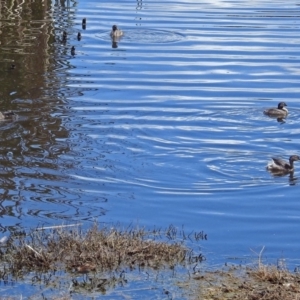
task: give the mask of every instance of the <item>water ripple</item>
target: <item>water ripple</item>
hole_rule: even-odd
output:
[[[20,116],[18,120],[0,123],[1,199],[6,220],[1,226],[29,225],[66,220],[91,220],[130,222],[139,220],[142,224],[164,226],[170,223],[208,231],[212,236],[210,247],[222,255],[239,251],[244,254],[254,245],[270,245],[276,255],[283,252],[293,256],[291,247],[300,228],[294,221],[298,216],[298,176],[300,168],[296,163],[295,175],[275,177],[264,168],[271,156],[286,158],[299,152],[299,104],[300,44],[298,3],[294,1],[222,1],[198,2],[188,1],[147,2],[143,1],[118,3],[91,0],[74,2],[71,7],[61,7],[58,3],[42,18],[22,24],[26,29],[20,43],[16,41],[16,33],[21,34],[18,22],[12,22],[10,15],[3,15],[2,68],[2,107],[15,110]],[[277,105],[281,101],[287,102],[290,113],[284,121],[263,116],[263,109]],[[124,37],[112,42],[108,33],[114,23],[125,31]],[[12,62],[18,66],[15,70],[5,70]],[[83,30],[81,22],[83,17],[87,18],[87,26]],[[62,31],[67,31],[67,41],[62,41]],[[77,32],[81,32],[81,40],[77,39]],[[70,53],[73,45],[76,53]]]

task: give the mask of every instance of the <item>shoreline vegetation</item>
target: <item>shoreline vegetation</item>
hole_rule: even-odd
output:
[[[28,232],[19,232],[0,240],[0,279],[3,284],[26,281],[46,286],[63,286],[61,282],[52,282],[58,273],[64,273],[68,288],[71,284],[70,293],[84,294],[88,295],[88,292],[96,292],[100,294],[105,294],[118,286],[124,285],[128,282],[127,274],[134,271],[147,271],[174,270],[179,266],[184,268],[188,265],[200,263],[204,258],[202,254],[197,254],[191,249],[185,246],[186,239],[195,242],[208,238],[203,232],[186,234],[183,229],[179,230],[172,225],[163,230],[156,228],[149,230],[136,226],[129,226],[125,228],[118,226],[99,225],[95,223],[90,229],[83,230],[80,225],[66,225],[51,227],[44,227],[33,229]]]
[[[196,271],[196,267],[205,259],[202,254],[197,254],[185,245],[187,240],[197,242],[207,239],[207,235],[203,232],[187,234],[171,225],[165,230],[157,229],[149,230],[132,226],[125,228],[118,226],[99,226],[95,223],[90,229],[84,230],[78,225],[66,225],[31,229],[29,233],[21,232],[0,240],[0,279],[3,285],[11,283],[31,280],[32,284],[50,287],[55,291],[46,299],[65,300],[72,299],[72,294],[85,295],[96,292],[103,295],[119,286],[125,286],[128,281],[126,274],[133,271],[146,271],[175,270],[179,265],[187,270],[188,280],[182,280],[182,276],[176,279],[175,285],[182,290],[187,299],[221,300],[232,299],[255,300],[290,300],[300,299],[300,274],[296,272],[291,272],[282,266],[266,265],[261,263],[262,250],[258,255],[258,261],[257,266],[240,266],[234,265],[211,271]],[[64,293],[55,292],[56,288],[62,285],[55,275],[60,272],[70,277],[72,288]],[[1,300],[25,299],[21,297],[8,296],[0,296]],[[166,292],[166,299],[176,299],[171,293]],[[37,299],[34,295],[29,299]]]
[[[192,277],[198,282],[196,286],[194,281],[193,285],[197,287],[191,288],[188,284],[189,294],[193,296],[189,299],[202,300],[272,300],[300,300],[300,274],[296,272],[293,273],[286,269],[278,269],[278,267],[274,265],[261,265],[257,266],[232,266],[213,271],[205,271],[203,274]]]

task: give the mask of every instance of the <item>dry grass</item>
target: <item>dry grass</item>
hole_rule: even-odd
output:
[[[65,271],[71,274],[98,274],[83,281],[73,277],[73,288],[79,290],[93,290],[95,287],[104,294],[107,289],[112,289],[117,285],[126,283],[124,270],[130,271],[135,269],[146,268],[157,270],[164,268],[173,269],[177,265],[198,261],[203,259],[202,255],[195,256],[192,251],[184,246],[184,239],[191,238],[197,240],[207,237],[201,232],[188,237],[183,231],[177,231],[175,227],[171,226],[165,231],[155,229],[150,232],[143,228],[139,228],[101,227],[95,225],[87,231],[82,231],[80,227],[71,229],[61,226],[50,229],[41,229],[32,230],[27,234],[23,233],[12,236],[0,247],[0,278],[4,282],[12,279],[17,280],[33,274],[32,281],[49,284],[51,276],[44,275],[58,271]]]
[[[192,251],[184,246],[184,239],[206,239],[206,235],[200,232],[186,237],[184,231],[179,231],[172,226],[163,231],[157,230],[148,231],[138,228],[100,227],[95,225],[84,233],[78,226],[71,230],[61,226],[56,228],[33,230],[28,234],[18,234],[9,238],[6,242],[0,243],[0,278],[4,284],[12,278],[21,279],[25,276],[32,276],[32,282],[43,284],[55,288],[61,284],[54,281],[56,271],[63,271],[71,275],[71,291],[86,295],[94,291],[105,294],[108,290],[127,283],[126,272],[136,269],[147,269],[158,270],[167,268],[173,270],[176,265],[194,265],[193,271],[202,259],[202,255],[194,255]],[[300,273],[290,273],[284,266],[268,266],[261,263],[262,250],[258,255],[258,267],[237,266],[225,267],[221,270],[209,271],[195,275],[186,283],[178,284],[184,287],[189,287],[186,298],[204,300],[300,300]],[[72,299],[70,294],[59,295],[54,293],[52,297],[47,295],[47,299],[64,300]],[[19,298],[10,297],[0,299],[19,299]],[[30,299],[35,299],[33,295]]]
[[[228,299],[245,300],[300,300],[300,273],[292,273],[284,269],[279,269],[275,266],[268,266],[259,264],[259,266],[250,268],[242,267],[232,267],[221,271],[207,272],[200,276],[196,276],[193,278],[199,282],[194,299],[209,300],[224,300]]]

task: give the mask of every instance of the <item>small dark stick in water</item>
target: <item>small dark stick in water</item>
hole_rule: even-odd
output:
[[[86,29],[86,18],[83,18],[82,23],[82,29]]]
[[[75,48],[76,47],[72,46],[71,51],[71,55],[73,55],[74,57],[75,53]]]

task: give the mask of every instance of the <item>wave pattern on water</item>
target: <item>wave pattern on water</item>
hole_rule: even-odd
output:
[[[273,199],[289,199],[287,203],[297,211],[298,203],[294,197],[293,185],[297,185],[297,172],[291,177],[273,177],[264,169],[271,156],[287,157],[298,150],[298,133],[299,57],[299,16],[296,2],[268,1],[243,2],[239,1],[218,1],[199,3],[187,1],[162,3],[158,2],[135,4],[127,2],[121,7],[106,3],[98,4],[92,1],[84,5],[81,15],[85,15],[89,19],[85,38],[78,46],[80,51],[73,63],[77,67],[69,73],[68,87],[73,88],[79,83],[84,95],[69,100],[77,118],[66,125],[72,130],[75,125],[90,141],[94,153],[102,154],[102,158],[88,163],[90,154],[83,157],[77,170],[69,175],[81,185],[94,188],[101,183],[101,191],[113,206],[109,215],[118,220],[128,221],[137,219],[149,224],[160,224],[173,223],[179,220],[192,228],[200,225],[211,230],[220,244],[225,233],[212,223],[220,224],[235,236],[243,233],[246,239],[258,244],[266,239],[266,234],[257,235],[257,230],[263,226],[264,211],[277,210]],[[262,111],[268,106],[276,106],[279,101],[286,101],[291,115],[283,122],[263,116]],[[115,23],[124,30],[125,36],[112,45],[109,36],[110,26]],[[284,212],[281,221],[274,217],[273,227],[278,233],[285,216]],[[168,32],[179,37],[171,43],[162,43]],[[92,6],[106,13],[99,15],[88,15]],[[276,248],[281,246],[271,237],[269,242]],[[255,216],[258,220],[254,227],[251,221]],[[257,198],[263,199],[258,207]],[[272,230],[265,233],[270,237]],[[240,213],[247,208],[247,214]],[[94,197],[88,194],[87,199]]]
[[[267,242],[277,254],[284,244],[290,244],[291,235],[285,235],[283,225],[296,234],[300,228],[290,220],[295,220],[299,206],[297,195],[299,166],[293,176],[273,177],[264,169],[271,156],[287,157],[298,152],[299,138],[299,54],[300,46],[298,5],[296,1],[215,1],[200,3],[189,1],[146,1],[113,3],[92,1],[80,1],[78,6],[62,9],[57,2],[51,12],[57,21],[47,41],[51,52],[42,71],[36,66],[21,79],[31,82],[26,87],[16,81],[10,72],[3,73],[10,87],[8,95],[21,118],[13,123],[1,123],[0,146],[3,202],[10,212],[6,227],[12,225],[16,219],[33,224],[66,220],[95,220],[129,222],[138,220],[145,225],[185,224],[187,228],[206,230],[214,237],[208,242],[216,250],[221,245],[225,253],[244,253],[250,246]],[[271,119],[262,114],[265,107],[276,106],[279,101],[287,102],[290,113],[286,120]],[[4,55],[11,49],[25,56],[34,53],[34,47],[40,36],[26,39],[27,52],[19,49],[19,45],[1,48]],[[112,24],[116,24],[126,32],[123,38],[111,42],[109,34]],[[44,31],[40,21],[35,23],[37,34]],[[81,19],[87,18],[87,29],[82,29]],[[67,30],[67,40],[62,42],[62,31]],[[76,40],[77,32],[81,32],[82,40]],[[292,249],[287,249],[288,255],[293,256]],[[31,61],[18,64],[30,66]],[[75,54],[69,51],[75,45]]]

